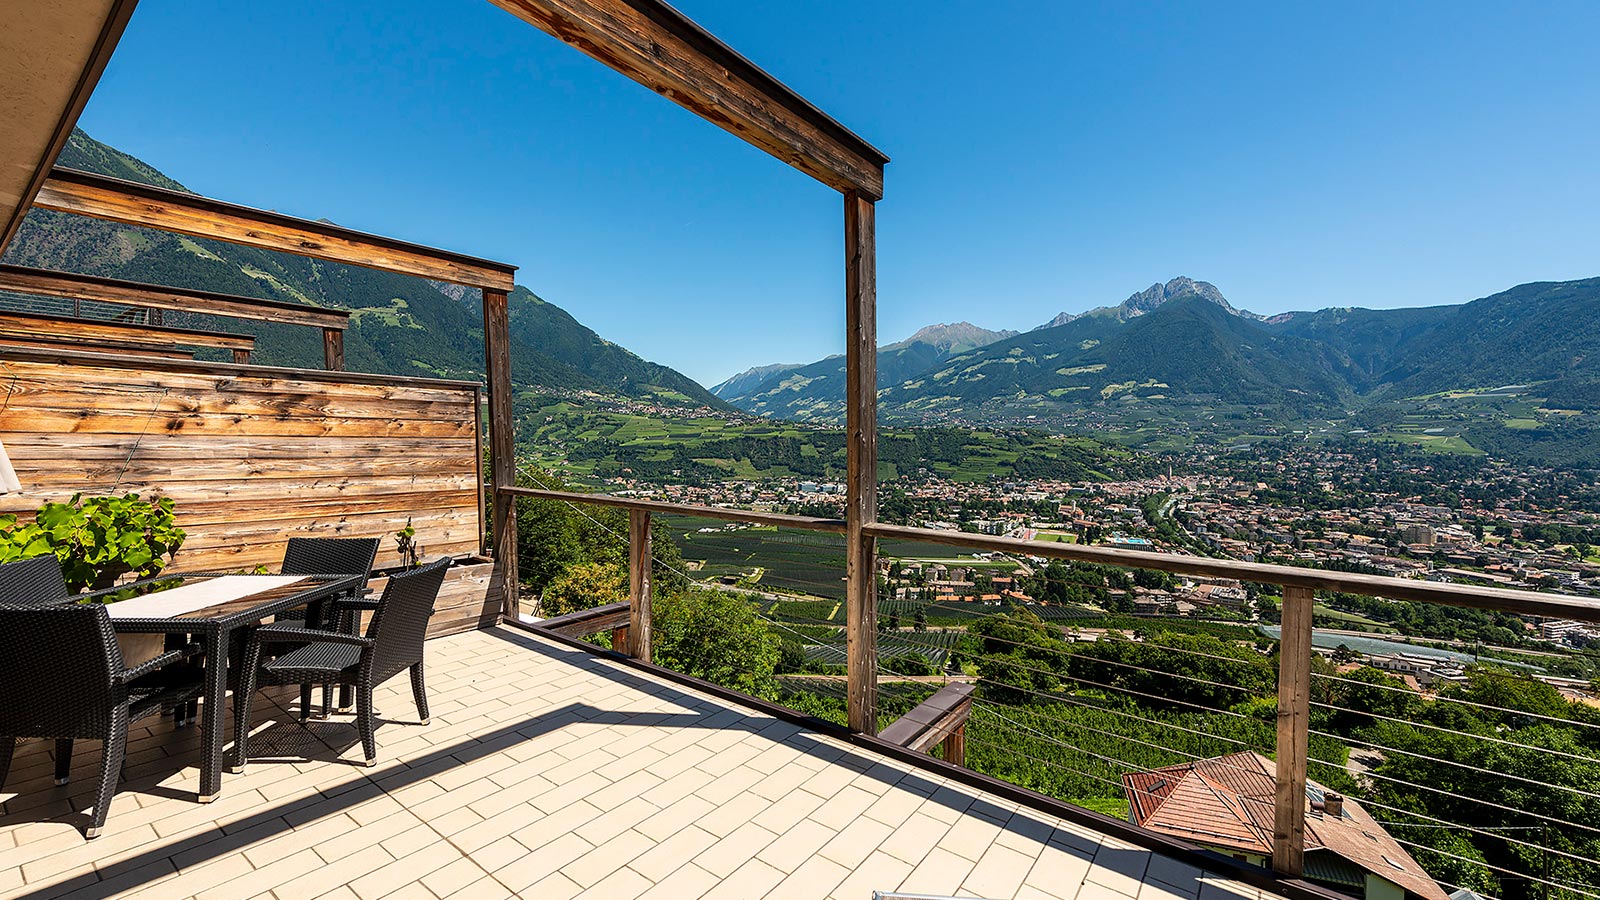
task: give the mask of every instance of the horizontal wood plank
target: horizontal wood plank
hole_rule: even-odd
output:
[[[659,94],[839,191],[856,191],[874,200],[882,198],[886,156],[668,5],[654,0],[492,0],[495,4]]]
[[[1101,564],[1125,568],[1143,568],[1191,576],[1232,579],[1447,605],[1600,623],[1600,600],[1566,595],[1350,573],[1183,555],[1023,540],[1012,538],[872,523],[863,530],[879,540],[887,538]]]
[[[139,367],[147,373],[159,373],[164,376],[200,373],[229,377],[286,379],[297,382],[306,381],[329,385],[389,387],[398,386],[422,389],[443,389],[470,392],[479,387],[478,383],[469,381],[367,373],[333,372],[320,369],[303,369],[203,361],[169,362],[152,359]],[[126,362],[116,357],[92,352],[48,349],[0,350],[0,364],[21,363],[43,363],[62,366],[110,367],[115,370],[126,370]]]
[[[136,324],[62,316],[50,316],[4,311],[0,315],[0,336],[24,338],[45,336],[90,342],[99,341],[129,344],[146,344],[158,347],[197,347],[246,350],[254,349],[255,338],[251,335],[169,327],[158,325]]]
[[[510,291],[513,287],[516,267],[346,229],[329,223],[306,220],[181,192],[69,169],[55,168],[33,202],[36,207],[292,254],[477,287]]]
[[[348,385],[247,369],[218,372],[199,364],[156,375],[145,370],[144,361],[96,358],[86,364],[0,358],[0,432],[23,489],[0,496],[0,510],[27,519],[43,502],[68,500],[74,493],[162,495],[175,501],[177,524],[189,534],[173,565],[183,570],[275,568],[289,538],[297,536],[382,537],[384,562],[396,558],[392,536],[410,521],[426,554],[472,554],[481,550],[482,530],[477,452],[479,411],[474,390],[453,384],[412,389],[397,383]]]
[[[0,289],[35,295],[103,302],[139,307],[189,312],[232,318],[342,330],[348,327],[349,311],[297,303],[167,287],[137,282],[12,265],[0,265]]]

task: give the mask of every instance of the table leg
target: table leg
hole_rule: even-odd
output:
[[[221,769],[226,714],[225,705],[228,663],[228,636],[219,630],[206,635],[204,642],[206,655],[203,711],[201,718],[201,749],[199,803],[209,803],[220,793]]]

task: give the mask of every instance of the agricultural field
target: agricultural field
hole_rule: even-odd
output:
[[[955,632],[897,632],[880,634],[877,640],[880,667],[885,673],[894,674],[894,658],[904,656],[919,655],[928,660],[937,669],[942,670],[948,665],[950,655],[961,636]],[[846,645],[841,632],[839,640],[805,645],[807,660],[826,665],[846,665],[847,658]]]
[[[732,526],[722,521],[684,517],[662,517],[670,528],[684,559],[701,565],[696,575],[707,581],[733,577],[743,580],[757,574],[756,580],[745,585],[757,590],[808,595],[838,601],[844,598],[845,555],[843,539],[836,535],[753,526]]]

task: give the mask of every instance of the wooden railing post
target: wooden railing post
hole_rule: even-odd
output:
[[[628,655],[648,662],[652,660],[651,625],[651,611],[652,591],[650,581],[652,554],[651,516],[647,510],[629,510],[630,618],[627,630],[628,640],[624,645]]]
[[[846,292],[847,345],[846,349],[847,459],[846,491],[847,549],[847,716],[850,729],[876,735],[877,684],[875,538],[863,532],[863,526],[875,522],[877,511],[875,280],[875,247],[874,202],[854,190],[845,194]]]
[[[341,371],[345,368],[343,341],[343,330],[324,327],[322,331],[325,357],[325,368],[330,371]]]
[[[965,748],[966,726],[964,722],[961,726],[945,737],[941,745],[943,760],[958,766],[965,766]]]
[[[1272,863],[1275,871],[1284,876],[1298,877],[1302,876],[1305,841],[1306,789],[1309,743],[1310,691],[1312,646],[1313,590],[1302,587],[1284,587],[1283,592],[1279,655],[1277,729],[1276,738],[1276,785]]]
[[[499,601],[504,615],[513,619],[520,614],[516,524],[516,497],[501,491],[514,486],[516,472],[509,345],[508,295],[506,291],[484,288],[482,294],[490,441],[495,578],[490,589],[500,591]]]

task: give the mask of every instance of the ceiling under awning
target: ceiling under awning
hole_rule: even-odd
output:
[[[0,222],[0,254],[10,242],[83,109],[135,6],[135,0],[30,0],[8,4],[0,19],[0,124]]]

